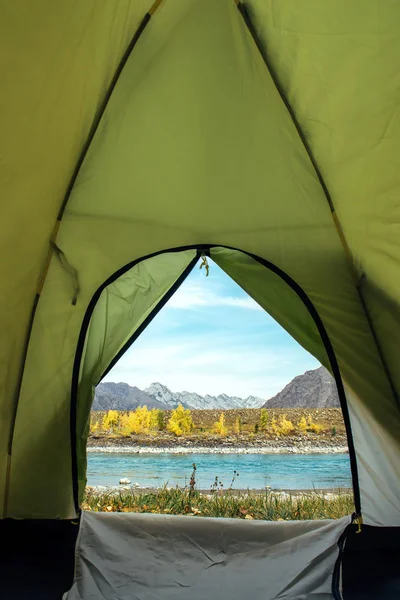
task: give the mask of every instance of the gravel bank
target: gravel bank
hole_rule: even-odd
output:
[[[303,445],[289,446],[245,446],[227,447],[221,446],[217,447],[201,446],[191,446],[187,445],[181,446],[176,445],[166,446],[158,446],[154,447],[150,446],[126,445],[122,446],[109,445],[93,446],[88,447],[88,452],[124,453],[149,454],[161,454],[166,453],[171,454],[189,454],[193,453],[204,454],[322,454],[345,453],[349,452],[347,446],[318,445],[304,444]]]

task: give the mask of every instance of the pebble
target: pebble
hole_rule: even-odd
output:
[[[159,446],[155,447],[147,446],[91,446],[87,448],[88,452],[123,453],[150,454],[189,454],[193,453],[204,454],[325,454],[348,453],[348,448],[344,446],[280,446],[244,447],[204,447],[192,445],[190,446]],[[121,480],[120,483],[130,483],[130,481]]]
[[[126,478],[122,478],[119,480],[119,484],[122,485],[127,485],[131,483],[132,482],[128,479]]]

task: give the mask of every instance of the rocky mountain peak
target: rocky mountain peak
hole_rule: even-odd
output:
[[[171,409],[175,408],[180,404],[189,409],[210,409],[221,410],[265,407],[270,408],[327,408],[340,406],[335,382],[331,375],[323,366],[306,372],[302,375],[296,377],[280,392],[268,401],[252,395],[244,399],[236,396],[230,396],[224,393],[214,396],[208,394],[203,396],[194,392],[172,392],[166,385],[156,381],[143,391],[135,386],[131,387],[126,383],[102,382],[97,387],[92,410],[133,410],[138,406],[146,405],[150,408]]]
[[[335,381],[329,372],[322,366],[313,370],[307,371],[302,375],[296,377],[276,395],[265,403],[263,407],[270,408],[328,408],[340,407],[340,404]]]

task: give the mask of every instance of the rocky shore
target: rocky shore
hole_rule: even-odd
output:
[[[220,436],[198,436],[176,437],[166,435],[160,436],[111,437],[105,436],[91,436],[88,441],[88,452],[146,453],[166,453],[187,454],[191,453],[234,454],[318,454],[344,453],[348,452],[347,441],[345,435],[329,436],[318,435],[298,436],[287,436],[274,439],[267,439],[263,436],[229,436],[221,438]]]

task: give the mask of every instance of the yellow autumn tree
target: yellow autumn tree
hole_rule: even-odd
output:
[[[147,406],[143,406],[141,407],[137,407],[135,411],[132,411],[122,416],[120,426],[121,424],[121,431],[124,435],[137,434],[144,433],[144,434],[148,433],[150,429],[151,415],[151,411],[148,410]]]
[[[160,409],[153,409],[150,411],[150,415],[149,428],[152,431],[157,431],[162,429],[162,424],[161,426],[162,421],[163,411]]]
[[[286,418],[286,415],[282,415],[279,420],[279,424],[278,425],[280,434],[285,435],[289,435],[295,430],[294,426],[292,422]]]
[[[103,417],[102,422],[102,428],[107,431],[113,431],[117,428],[119,424],[120,418],[119,414],[117,410],[108,410]]]
[[[221,413],[218,421],[214,423],[213,430],[213,432],[219,435],[224,436],[227,434],[227,428],[225,425],[225,417],[223,413]]]
[[[99,422],[93,418],[91,418],[90,423],[90,434],[94,434],[94,433],[98,432],[99,428]]]
[[[304,415],[303,415],[298,423],[298,428],[301,432],[305,434],[307,431],[307,426],[308,428],[307,421]]]
[[[277,421],[275,417],[272,417],[269,429],[270,433],[271,433],[278,436],[280,435],[280,430]]]
[[[122,435],[131,435],[133,432],[134,425],[135,419],[134,413],[135,412],[131,411],[121,416],[120,422],[120,431]]]
[[[320,424],[316,423],[314,423],[311,415],[309,415],[307,419],[307,430],[314,433],[319,434],[323,432],[324,431],[324,427]]]
[[[304,435],[308,432],[310,432],[318,434],[322,433],[324,430],[324,426],[320,424],[316,423],[314,423],[312,416],[309,414],[307,418],[303,415],[300,420],[298,424],[298,428]]]
[[[194,428],[194,424],[192,419],[190,410],[185,408],[180,404],[172,413],[168,421],[167,430],[173,433],[177,436],[188,434]]]

